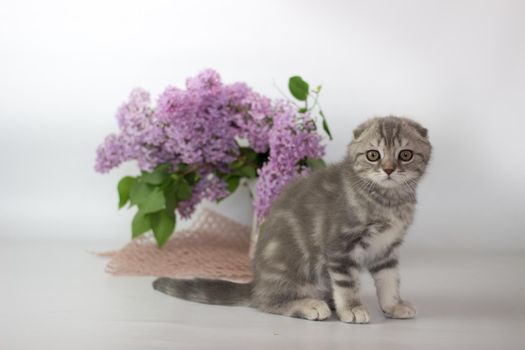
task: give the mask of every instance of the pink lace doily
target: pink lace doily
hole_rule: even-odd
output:
[[[250,228],[236,222],[208,209],[204,209],[195,221],[190,229],[177,231],[163,248],[158,248],[151,236],[143,236],[134,240],[118,251],[100,254],[112,257],[106,267],[106,272],[115,275],[140,276],[156,276],[186,278],[196,277],[226,280],[236,282],[247,282],[251,280],[249,249],[250,243]]]

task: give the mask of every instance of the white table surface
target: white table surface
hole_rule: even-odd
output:
[[[180,300],[155,292],[151,287],[152,277],[114,277],[104,273],[105,259],[89,254],[89,250],[110,250],[117,247],[112,243],[74,242],[0,241],[0,350],[27,349],[242,349],[431,349],[525,349],[525,254],[453,253],[448,252],[408,253],[402,256],[402,292],[418,309],[418,317],[413,320],[387,320],[380,314],[370,277],[364,278],[364,300],[371,313],[371,323],[367,325],[344,324],[333,319],[321,323],[266,314],[248,308],[204,305]]]

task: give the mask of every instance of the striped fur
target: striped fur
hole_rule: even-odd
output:
[[[266,312],[312,320],[327,319],[334,310],[341,321],[355,323],[369,323],[369,315],[360,298],[360,273],[368,270],[374,279],[381,308],[387,317],[410,318],[415,316],[415,309],[399,296],[399,250],[407,229],[412,222],[416,199],[416,187],[430,159],[431,149],[426,129],[412,120],[394,117],[371,119],[354,129],[354,140],[349,144],[347,157],[341,162],[317,171],[288,185],[274,202],[262,229],[253,261],[254,282],[244,285],[227,282],[204,280],[177,280],[162,278],[154,282],[155,289],[180,298],[212,304],[249,305]],[[407,149],[413,152],[412,160],[404,162],[398,158],[399,151]],[[382,158],[374,163],[366,158],[367,150],[377,150]],[[389,175],[382,169],[387,165],[395,170]]]

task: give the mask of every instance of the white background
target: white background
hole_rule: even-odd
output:
[[[395,1],[290,1],[282,0],[240,1],[146,1],[122,0],[58,1],[0,0],[0,277],[0,348],[5,349],[230,349],[234,348],[267,349],[315,348],[320,349],[522,349],[525,310],[523,270],[525,263],[525,114],[525,1]],[[336,321],[314,322],[260,313],[253,309],[203,305],[161,295],[151,288],[152,277],[114,277],[102,272],[107,261],[85,251],[117,249],[129,241],[132,211],[117,211],[116,183],[120,177],[138,172],[131,162],[105,175],[94,173],[95,149],[109,133],[118,130],[114,114],[134,86],[148,89],[154,98],[168,85],[183,86],[185,79],[208,67],[218,70],[226,83],[242,80],[266,95],[278,98],[290,75],[300,74],[313,85],[323,83],[322,104],[336,139],[328,145],[328,160],[341,160],[353,128],[368,117],[392,114],[410,116],[428,127],[434,147],[433,163],[420,187],[418,212],[402,254],[402,295],[419,309],[416,320],[386,320],[379,311],[371,278],[363,278],[362,300],[372,314],[370,326],[351,325]],[[245,190],[224,201],[216,210],[246,223],[250,221],[249,199]]]
[[[429,172],[420,188],[420,202],[416,221],[408,240],[408,249],[426,248],[440,251],[462,249],[490,251],[525,250],[525,148],[523,138],[525,131],[524,101],[525,81],[525,1],[212,1],[0,1],[0,237],[8,239],[52,239],[128,241],[132,211],[117,211],[116,183],[121,176],[137,172],[134,164],[127,164],[105,176],[94,172],[95,149],[108,133],[116,131],[115,111],[133,87],[140,86],[150,91],[154,98],[169,84],[183,86],[185,79],[208,67],[218,69],[226,83],[245,80],[251,87],[274,98],[280,95],[274,84],[285,89],[288,76],[299,74],[313,84],[323,84],[322,103],[336,140],[328,145],[328,160],[340,160],[353,128],[367,117],[393,114],[413,117],[429,128],[435,152]],[[240,194],[224,203],[220,210],[230,216],[249,223],[247,194]]]

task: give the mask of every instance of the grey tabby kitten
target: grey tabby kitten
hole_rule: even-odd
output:
[[[308,176],[294,181],[283,190],[274,203],[260,233],[253,262],[254,281],[248,285],[222,281],[201,279],[183,280],[160,278],[154,282],[154,288],[167,294],[202,303],[236,305],[249,305],[265,312],[314,320],[323,320],[330,317],[333,309],[341,321],[352,323],[369,323],[369,313],[360,300],[360,271],[366,268],[373,276],[381,309],[388,318],[414,318],[416,309],[400,297],[399,286],[398,252],[408,227],[412,222],[416,200],[415,191],[419,180],[424,173],[432,152],[426,129],[412,120],[395,117],[373,118],[358,126],[353,133],[354,138],[348,148],[347,157],[341,162],[313,172]]]

